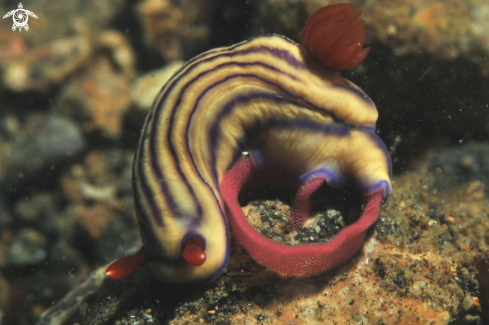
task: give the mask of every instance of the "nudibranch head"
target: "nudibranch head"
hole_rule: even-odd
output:
[[[354,4],[347,3],[339,3],[326,6],[318,10],[309,17],[302,31],[303,43],[311,55],[325,66],[334,70],[352,69],[359,65],[366,57],[370,49],[369,47],[363,48],[365,36],[364,20],[360,19],[361,11],[350,11]]]

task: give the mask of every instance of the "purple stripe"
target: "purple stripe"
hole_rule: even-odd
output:
[[[147,201],[153,218],[158,226],[163,227],[164,225],[163,220],[160,209],[159,210],[157,206],[153,196],[151,192],[151,189],[147,181],[147,175],[144,173],[141,174],[142,164],[139,164],[137,169],[135,164],[133,162],[133,189],[135,206],[139,213],[142,219],[143,219],[147,222],[149,217],[146,215],[146,211],[142,208],[141,204],[140,191],[136,187],[136,182],[140,186],[144,196]],[[135,155],[135,160],[138,159],[141,150]]]
[[[230,57],[257,52],[267,52],[267,51],[277,58],[284,60],[291,65],[298,69],[306,69],[305,64],[298,60],[286,50],[264,46],[254,46],[247,49],[234,52],[231,51],[246,45],[252,41],[262,38],[279,38],[293,45],[299,45],[284,36],[272,34],[267,34],[252,38],[248,40],[230,47],[203,53],[191,59],[177,71],[174,75],[176,75],[181,72],[184,68],[189,67],[187,71],[177,78],[170,84],[168,83],[164,85],[155,98],[152,106],[160,106],[161,102],[166,99],[166,95],[168,92],[160,98],[160,96],[164,91],[166,87],[170,91],[179,79],[187,74],[197,67],[199,63],[208,62],[224,56]],[[194,62],[207,55],[211,55],[217,53],[217,55],[209,57],[193,65]],[[168,85],[168,87],[164,86]]]
[[[195,230],[196,229],[198,225],[196,224],[190,226],[186,233],[182,238],[180,246],[181,250],[184,251],[186,243],[188,239],[195,236],[200,238],[201,239],[203,243],[203,248],[204,252],[207,246],[207,242],[206,239]]]
[[[341,125],[335,124],[329,124],[325,125],[309,120],[294,119],[290,120],[279,120],[273,118],[268,121],[260,121],[248,130],[244,130],[245,136],[238,141],[238,148],[234,149],[233,159],[230,163],[227,169],[230,169],[235,162],[240,158],[242,150],[247,149],[247,144],[252,143],[254,137],[258,136],[259,132],[271,128],[282,128],[305,129],[323,133],[326,135],[333,135],[343,137],[350,135],[350,131]],[[240,96],[239,96],[225,104],[217,116],[210,129],[210,135],[211,143],[210,147],[211,155],[211,166],[213,166],[213,179],[216,185],[219,186],[219,181],[217,177],[216,163],[217,159],[216,155],[217,151],[218,140],[221,135],[221,123],[224,118],[232,113],[236,105],[240,104],[244,104],[260,98],[266,100],[279,102],[277,104],[287,104],[302,108],[302,107],[281,96],[268,93],[254,93]],[[363,130],[384,154],[388,167],[390,178],[392,173],[392,163],[386,147],[382,140],[376,134],[370,130]],[[385,188],[384,198],[389,197],[390,189],[387,182],[383,181],[373,187],[378,188]],[[330,185],[340,185],[338,181],[333,181],[338,179],[334,173],[323,170],[327,174],[332,176],[333,183],[329,182]],[[303,177],[311,176],[309,174],[314,174],[318,171],[314,171]],[[372,191],[372,187],[364,190]]]
[[[148,115],[145,121],[139,142],[137,151],[134,157],[132,178],[133,184],[132,183],[136,211],[139,211],[141,218],[148,222],[149,217],[141,205],[141,195],[140,191],[136,189],[136,183],[138,183],[143,193],[142,194],[145,198],[147,200],[151,216],[159,227],[163,227],[164,224],[161,212],[156,203],[147,179],[148,175],[144,172],[143,168],[144,164],[140,163],[145,153],[144,146],[149,137],[149,127],[152,109]]]
[[[195,113],[202,98],[213,88],[232,79],[241,77],[246,78],[255,78],[276,87],[286,93],[289,93],[277,84],[269,82],[266,80],[253,74],[234,74],[228,76],[221,80],[209,86],[203,91],[199,95],[189,116],[186,128],[185,134],[187,153],[191,160],[194,169],[203,183],[207,185],[213,194],[217,205],[219,201],[213,189],[202,176],[193,156],[190,152],[190,139],[188,134],[190,129],[190,123]],[[212,70],[201,73],[184,86],[181,91],[176,103],[173,109],[171,118],[170,119],[170,126],[167,135],[167,140],[178,171],[182,179],[185,180],[185,177],[179,166],[179,160],[176,155],[176,151],[171,143],[170,139],[172,132],[176,109],[176,107],[180,102],[184,92],[196,79],[201,77],[201,75],[213,72]],[[229,62],[220,66],[229,65],[235,65],[242,66],[257,65],[269,68],[277,73],[281,73],[295,80],[299,80],[296,77],[282,72],[273,67],[267,65],[259,62],[247,63],[243,63]],[[191,191],[193,196],[193,191],[186,180],[185,183]],[[194,200],[199,207],[200,205],[194,195]],[[223,219],[225,219],[225,215],[222,215]],[[215,187],[219,187],[217,183]]]
[[[179,97],[176,104],[173,106],[171,115],[169,131],[167,135],[167,138],[177,171],[180,175],[184,183],[191,194],[198,211],[199,216],[202,212],[202,208],[196,199],[194,191],[186,181],[182,171],[178,163],[178,159],[176,159],[175,150],[170,140],[171,134],[173,130],[173,125],[176,109],[176,108],[181,102],[182,95],[189,85],[203,75],[211,72],[224,65],[237,64],[239,65],[239,63],[230,62],[230,63],[220,65],[211,70],[200,74],[194,78],[181,89]],[[164,181],[164,178],[158,165],[156,158],[155,138],[157,133],[155,129],[158,123],[148,123],[147,127],[151,128],[150,143],[150,156],[151,168],[160,182],[160,187],[161,191],[164,196],[166,201],[171,209],[175,211],[176,204],[170,192],[168,187]],[[149,117],[150,122],[154,116],[154,121],[159,121],[160,117],[159,116],[162,110],[160,105],[175,86],[180,79],[198,66],[197,64],[190,67],[180,76],[173,81],[166,89],[159,100],[155,100],[158,106],[154,106],[151,111],[155,110],[154,115]],[[235,56],[243,54],[247,54],[253,52],[264,52],[269,51],[274,48],[262,46],[257,46],[244,50],[226,54],[217,55],[198,62],[198,63],[207,62],[223,56]],[[259,62],[258,64],[278,72],[281,72],[274,67]],[[273,55],[282,55],[284,58],[283,50],[278,50],[273,53],[269,52]],[[243,66],[249,65],[249,63],[243,63]],[[294,63],[299,62],[294,58]],[[140,171],[142,172],[142,167],[140,167]]]
[[[333,171],[325,168],[320,168],[305,174],[300,177],[300,180],[304,183],[308,183],[310,182],[312,177],[318,177],[326,179],[327,184],[331,187],[335,188],[348,186],[349,185],[344,178],[345,177],[341,177]]]
[[[290,128],[295,129],[299,129],[312,130],[313,132],[322,133],[326,135],[331,135],[339,137],[346,137],[350,135],[350,130],[341,125],[336,123],[326,124],[319,123],[315,121],[307,119],[296,119],[295,118],[288,120],[280,120],[270,119],[270,127],[280,129],[286,129]]]
[[[190,123],[201,99],[213,88],[234,78],[253,78],[258,79],[264,83],[269,85],[279,90],[288,96],[298,101],[302,101],[312,108],[322,112],[322,110],[300,96],[295,95],[276,83],[272,82],[253,74],[234,74],[228,76],[221,80],[209,86],[203,91],[201,93],[197,99],[191,112],[188,119],[185,135],[187,150],[189,153],[189,135]],[[201,180],[205,183],[212,189],[207,183],[201,175],[191,154],[189,154],[192,163]],[[183,87],[178,100],[178,105],[182,96],[182,92],[195,80],[192,80]],[[340,125],[344,125],[344,122],[332,116],[335,122]],[[314,122],[305,120],[300,122],[305,124]],[[286,75],[293,79],[298,80],[297,77]],[[172,113],[172,119],[175,115],[175,107]],[[286,99],[286,104],[294,103]],[[220,117],[219,115],[223,113],[221,110],[217,117],[219,121]],[[173,120],[170,120],[170,128],[172,125]],[[175,161],[178,167],[178,159],[175,159]],[[203,74],[211,72],[210,70],[202,73]],[[228,63],[229,64],[238,64],[233,62]],[[167,135],[168,137],[171,133],[170,130]],[[185,176],[181,173],[182,179]],[[272,95],[279,99],[276,95]],[[213,132],[217,132],[215,128]],[[214,177],[214,182],[215,181],[215,174]],[[197,79],[200,75],[196,77]]]
[[[264,159],[260,151],[256,149],[250,152],[250,157],[254,166],[256,166],[262,168],[264,167]],[[215,158],[215,145],[214,145],[211,150],[212,150],[212,158],[216,159]],[[215,181],[217,181],[217,172],[215,168],[213,173]],[[213,165],[215,166],[215,161],[213,161]],[[251,141],[248,142],[251,143]]]
[[[210,129],[210,136],[211,142],[210,146],[211,160],[211,166],[213,166],[213,179],[216,187],[219,187],[219,180],[217,179],[216,160],[216,152],[217,142],[221,134],[221,129],[220,123],[224,118],[232,113],[236,104],[245,104],[253,100],[260,99],[274,101],[278,104],[292,104],[298,106],[282,96],[264,92],[256,93],[238,96],[226,103],[216,116],[216,117]],[[241,138],[240,147],[235,149],[240,152],[245,149],[252,139],[259,131],[264,129],[266,125],[261,126],[260,123],[266,121],[260,121],[259,124],[253,126],[252,128],[244,130],[244,138]],[[236,154],[232,156],[236,156]]]
[[[300,45],[286,37],[281,35],[275,34],[263,34],[249,39],[234,45],[227,47],[209,51],[196,56],[188,61],[184,66],[185,67],[191,64],[205,56],[213,54],[218,54],[218,56],[221,56],[227,52],[235,51],[234,50],[249,44],[250,42],[261,39],[270,38],[279,38],[291,45],[299,46]],[[272,55],[273,54],[280,58],[285,59],[288,61],[287,58],[294,62],[302,64],[302,68],[306,68],[304,64],[296,59],[289,53],[285,55],[279,51],[272,51]],[[215,56],[209,58],[202,62],[215,58]],[[235,53],[247,53],[243,51],[239,51]],[[265,46],[260,46],[258,47],[269,48]],[[228,54],[233,55],[233,52]],[[253,47],[256,49],[257,47]]]
[[[191,194],[194,200],[200,216],[202,209],[196,198],[193,190],[186,181],[182,171],[180,167],[174,146],[170,140],[173,129],[173,124],[176,112],[176,108],[181,102],[183,93],[189,86],[193,82],[205,74],[210,73],[223,66],[232,64],[244,66],[254,64],[261,65],[277,72],[282,72],[274,67],[260,63],[244,63],[232,62],[215,67],[210,71],[203,72],[186,84],[182,89],[176,103],[172,109],[169,131],[168,130],[167,138],[177,171]],[[157,163],[156,154],[157,149],[154,145],[156,134],[155,129],[158,123],[148,123],[148,128],[151,128],[150,143],[150,154],[151,168],[160,182],[160,188],[171,209],[175,209],[176,205],[165,182],[161,171]],[[302,68],[304,65],[298,61],[287,51],[279,49],[275,49],[263,46],[249,48],[245,50],[227,54],[225,56],[232,56],[254,52],[258,52],[267,51],[277,57],[284,59],[292,65],[297,65],[299,62]],[[163,102],[181,77],[187,74],[198,65],[193,65],[179,77],[168,85],[157,102],[159,103]],[[301,100],[301,96],[294,96],[277,85],[256,76],[248,75],[248,76],[257,78],[267,83],[280,89],[291,97]],[[154,121],[158,121],[161,108],[155,106],[152,110],[155,116]],[[190,121],[202,96],[212,87],[208,87],[204,93],[200,96],[191,114],[189,121]],[[197,63],[213,60],[226,54],[224,54],[218,54]],[[187,130],[186,134],[187,142],[187,150],[189,150],[188,129],[190,124],[187,124]],[[192,156],[190,156],[195,169],[198,173],[198,169]],[[348,126],[353,127],[336,118],[333,115],[333,119]],[[148,193],[152,190],[149,188],[145,191],[145,195],[151,197]],[[227,79],[212,85],[213,87],[231,78],[225,78]],[[141,166],[139,170],[141,175],[145,175]],[[319,110],[320,109],[305,101],[308,105]],[[200,172],[199,177],[205,182]],[[239,44],[234,47],[242,46],[244,44]],[[293,76],[289,75],[290,78],[297,79]],[[153,117],[151,113],[150,121]],[[146,187],[147,183],[142,185]]]
[[[290,120],[279,120],[272,118],[266,121],[261,121],[259,125],[253,127],[253,134],[258,135],[262,131],[269,129],[279,130],[290,129],[291,131],[296,130],[307,130],[316,133],[321,133],[327,136],[346,137],[350,135],[350,131],[342,126],[335,124],[323,124],[312,121],[311,120],[291,118]],[[211,153],[212,165],[215,166],[216,160],[216,152],[215,147],[211,147]],[[218,185],[217,173],[214,167],[213,176],[214,174],[214,180]],[[248,138],[248,143],[252,142],[253,138]],[[272,169],[283,174],[283,171]],[[217,146],[217,138],[214,144],[214,146]],[[217,122],[215,127],[219,128]],[[268,169],[271,167],[264,166]]]
[[[175,103],[171,110],[172,112],[169,121],[169,125],[166,137],[169,149],[174,162],[175,168],[179,176],[182,180],[192,197],[193,203],[196,207],[198,216],[202,216],[202,208],[197,198],[194,190],[187,181],[179,162],[176,150],[171,140],[178,106],[180,105],[185,91],[196,81],[206,75],[210,74],[223,67],[234,66],[246,67],[251,66],[260,66],[271,70],[277,73],[282,73],[283,75],[295,80],[299,80],[292,75],[285,73],[274,67],[260,62],[229,62],[218,65],[213,69],[202,72],[193,78],[183,86],[181,88]],[[202,98],[213,88],[232,79],[240,76],[245,77],[252,77],[264,80],[256,75],[248,74],[239,74],[229,76],[209,86],[203,91],[199,95],[189,116],[185,135],[187,152],[197,173],[203,182],[206,183],[195,163],[194,157],[190,154],[190,147],[188,133],[190,126],[190,122]],[[150,153],[152,169],[159,180],[165,178],[160,168],[157,168],[158,165],[156,152],[157,148],[154,144],[156,133],[153,129],[150,140],[153,145],[150,146]],[[174,200],[165,184],[162,184],[162,191],[167,194],[165,195],[168,199],[169,204],[175,204]],[[277,84],[277,88],[281,88]],[[208,187],[212,190],[208,183]],[[216,203],[218,201],[216,196]]]
[[[273,118],[265,121],[260,121],[244,132],[245,134],[244,139],[240,139],[239,148],[234,149],[238,152],[233,155],[236,159],[239,159],[239,153],[247,147],[247,144],[251,143],[253,138],[257,136],[260,132],[269,128],[276,128],[281,129],[285,128],[304,129],[311,130],[314,132],[320,132],[329,135],[334,135],[344,137],[349,135],[350,131],[341,125],[333,124],[322,124],[307,119],[277,120],[277,118]],[[213,179],[216,186],[220,186],[217,177],[216,163],[217,159],[216,154],[216,149],[221,132],[221,122],[225,117],[229,115],[234,111],[234,107],[239,104],[246,104],[257,99],[261,99],[269,101],[273,101],[279,105],[289,104],[301,109],[305,109],[304,107],[297,104],[282,96],[264,92],[259,92],[236,97],[225,104],[218,114],[210,129],[210,135],[211,143],[210,147],[211,155],[211,166],[213,166]],[[288,118],[286,115],[281,118]]]
[[[383,199],[386,200],[387,200],[390,195],[391,191],[391,187],[389,185],[387,181],[381,181],[379,182],[374,184],[366,187],[362,189],[364,192],[371,193],[377,192],[378,190],[382,189],[384,190],[384,194]]]

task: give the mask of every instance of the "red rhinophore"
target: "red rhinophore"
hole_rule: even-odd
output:
[[[364,19],[360,19],[361,11],[349,11],[354,5],[349,3],[339,3],[326,6],[321,8],[311,15],[307,21],[302,31],[303,43],[311,55],[325,66],[335,70],[352,69],[359,65],[366,57],[370,49],[369,47],[363,48],[365,37]]]
[[[197,236],[191,236],[185,243],[185,247],[183,253],[183,257],[185,261],[191,265],[196,266],[200,266],[204,264],[206,260],[206,255],[203,250],[204,246],[203,240]]]
[[[119,280],[124,278],[128,276],[139,266],[147,262],[149,258],[148,252],[145,248],[141,248],[135,255],[125,257],[118,260],[112,263],[107,269],[105,275],[114,280]]]
[[[383,191],[381,190],[366,197],[366,203],[361,216],[358,221],[344,229],[329,242],[318,244],[306,244],[291,246],[280,244],[261,235],[251,226],[243,213],[238,201],[238,193],[257,170],[250,159],[245,159],[236,165],[226,173],[221,183],[221,193],[229,211],[228,217],[233,232],[242,245],[256,261],[282,275],[291,276],[300,276],[317,274],[325,272],[345,262],[355,254],[363,243],[367,229],[372,226],[377,219],[383,197]],[[302,200],[310,201],[310,196],[322,181],[313,181],[314,184],[305,186],[299,195]],[[300,214],[304,214],[304,206],[300,209]]]

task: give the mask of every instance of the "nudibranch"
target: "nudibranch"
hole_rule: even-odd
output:
[[[229,222],[235,236],[256,261],[282,275],[297,276],[317,274],[330,270],[352,257],[363,243],[366,231],[377,220],[382,201],[390,194],[391,160],[384,144],[374,131],[378,115],[376,106],[360,88],[339,75],[339,70],[355,68],[366,56],[370,48],[363,48],[365,32],[359,11],[352,11],[352,4],[335,4],[321,8],[309,18],[303,30],[303,47],[280,35],[262,35],[232,46],[208,51],[190,60],[165,84],[157,96],[144,124],[133,167],[134,203],[143,244],[138,254],[117,260],[106,270],[109,277],[119,279],[129,275],[137,266],[147,262],[156,278],[164,282],[178,284],[201,284],[215,279],[225,268],[230,254],[230,239]],[[364,207],[359,220],[345,228],[329,242],[291,246],[277,243],[262,236],[248,223],[237,200],[238,193],[254,174],[267,175],[268,170],[303,184],[296,198],[290,228],[301,227],[308,215],[310,195],[324,182],[332,188],[355,186],[364,194]],[[244,151],[250,152],[250,158],[242,155]]]

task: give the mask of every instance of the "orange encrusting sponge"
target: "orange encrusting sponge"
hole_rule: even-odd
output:
[[[359,65],[366,57],[370,49],[369,47],[363,48],[365,37],[364,19],[360,19],[361,11],[350,11],[354,4],[348,3],[339,3],[326,6],[318,10],[309,17],[302,31],[303,43],[311,55],[325,66],[332,69],[337,70],[352,69]]]

